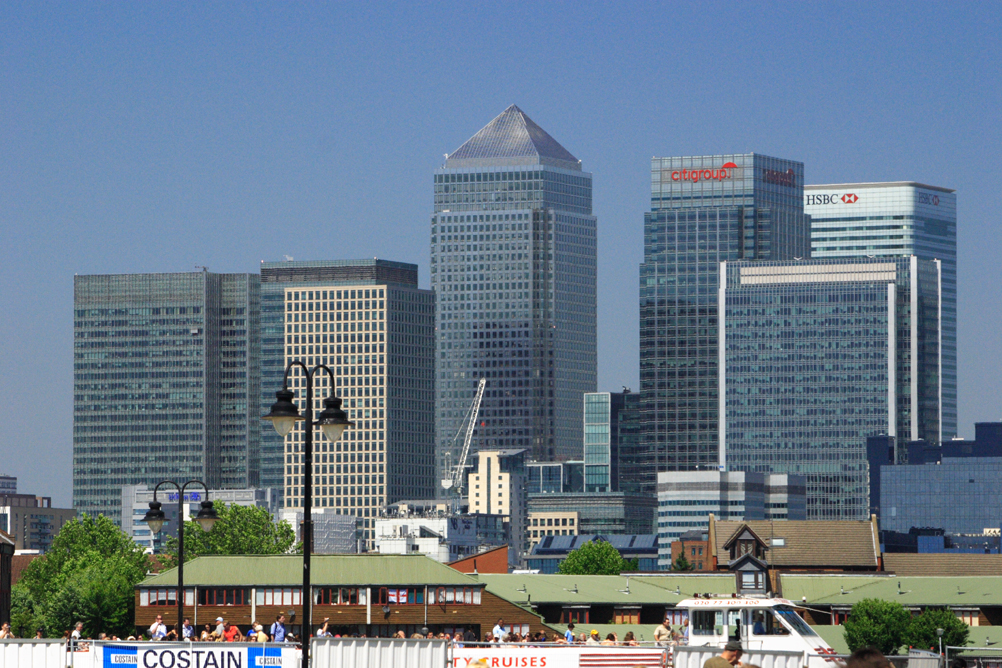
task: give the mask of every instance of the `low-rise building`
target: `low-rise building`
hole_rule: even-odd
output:
[[[435,633],[453,633],[470,628],[480,637],[489,632],[499,617],[518,633],[560,632],[544,623],[538,614],[487,590],[479,577],[464,574],[424,556],[363,554],[314,556],[311,563],[313,632],[327,616],[330,620],[329,630],[334,634],[388,637],[402,629],[408,636],[424,627]],[[220,616],[245,631],[252,621],[274,620],[279,613],[287,616],[287,630],[301,638],[303,569],[301,555],[269,555],[265,556],[202,556],[185,564],[185,612],[197,627]],[[176,610],[177,569],[148,577],[136,586],[135,624],[138,630],[147,629],[159,613]]]
[[[422,554],[442,563],[454,562],[500,546],[510,545],[510,537],[507,516],[478,514],[452,515],[424,514],[413,513],[402,516],[378,518],[375,523],[375,549],[379,554]],[[517,564],[517,554],[509,550],[511,565]]]
[[[606,535],[613,534],[644,534],[652,532],[657,502],[655,498],[644,495],[637,495],[620,492],[592,493],[529,494],[529,512],[533,514],[544,514],[577,512],[579,517],[578,533]]]
[[[680,570],[677,565],[688,562],[688,566],[685,570],[689,572],[711,572],[715,570],[714,560],[710,556],[708,531],[697,531],[685,532],[670,544],[671,548],[671,570]],[[680,557],[684,557],[684,561],[680,562]]]
[[[546,574],[557,574],[560,563],[566,559],[569,553],[593,541],[607,542],[615,548],[625,560],[636,560],[638,564],[636,570],[640,572],[652,572],[657,570],[657,557],[658,553],[656,537],[652,533],[643,535],[610,535],[606,536],[588,535],[566,536],[545,536],[536,544],[526,560],[528,569]]]
[[[547,494],[580,493],[584,491],[584,461],[538,462],[532,461],[526,465],[528,482],[527,494]]]
[[[0,531],[6,532],[15,540],[15,550],[36,550],[41,553],[46,552],[63,525],[75,518],[76,512],[71,508],[52,508],[51,497],[44,497],[27,494],[7,494],[0,497]]]
[[[557,511],[555,512],[535,512],[529,514],[528,523],[528,529],[530,549],[538,543],[541,538],[555,535],[574,536],[579,534],[580,516],[577,511]]]

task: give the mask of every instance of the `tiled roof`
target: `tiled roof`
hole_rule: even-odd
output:
[[[14,555],[12,558],[12,567],[11,584],[12,586],[20,580],[24,572],[24,571],[33,560],[41,556],[38,554],[27,554],[23,555]]]
[[[333,585],[359,586],[368,585],[472,585],[475,580],[447,566],[422,555],[407,555],[351,554],[347,555],[313,555],[311,562],[311,579],[314,586]],[[206,556],[197,558],[185,564],[185,585],[223,585],[246,586],[262,585],[289,586],[301,584],[303,579],[302,557],[298,555],[267,555],[263,556]],[[138,586],[168,586],[177,584],[177,568],[149,577]]]
[[[1002,576],[1002,555],[996,554],[926,554],[884,553],[884,570],[900,576]]]
[[[714,520],[711,524],[711,544],[716,551],[718,567],[725,567],[729,561],[729,553],[722,546],[745,524],[769,546],[765,559],[770,567],[829,568],[863,568],[876,569],[878,565],[879,545],[874,534],[874,525],[869,521],[811,521],[777,520],[723,521]],[[775,539],[783,539],[783,547],[775,546]]]
[[[448,161],[487,160],[527,158],[547,158],[568,163],[577,164],[578,160],[515,105],[511,105],[455,151],[448,155]]]

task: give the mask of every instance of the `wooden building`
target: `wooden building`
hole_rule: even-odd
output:
[[[313,556],[311,563],[313,632],[328,618],[331,633],[346,635],[389,636],[401,629],[408,635],[426,627],[435,633],[471,629],[481,637],[501,618],[518,632],[554,632],[538,614],[487,591],[482,581],[421,555],[350,554]],[[199,629],[221,617],[245,632],[254,620],[267,627],[281,614],[285,614],[287,630],[300,636],[302,613],[302,557],[294,555],[200,557],[185,564],[185,613]],[[177,569],[148,577],[136,587],[135,626],[141,631],[148,628],[159,613],[170,627],[176,622]]]

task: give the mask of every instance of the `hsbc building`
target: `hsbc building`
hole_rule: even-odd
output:
[[[957,239],[956,194],[952,189],[912,182],[886,182],[882,183],[857,183],[804,186],[804,212],[810,216],[811,258],[882,257],[910,257],[941,261],[941,316],[942,368],[940,373],[941,391],[941,437],[948,440],[957,434],[957,357],[956,338],[957,272],[956,259]]]

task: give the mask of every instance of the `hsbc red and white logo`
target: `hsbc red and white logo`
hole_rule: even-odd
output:
[[[719,181],[731,179],[736,177],[736,172],[740,169],[734,162],[726,162],[720,168],[704,169],[687,169],[671,171],[669,170],[662,170],[662,181],[669,180],[678,182],[685,181],[696,183],[700,181],[705,181],[714,180]]]
[[[805,206],[831,205],[844,204],[855,204],[860,198],[854,193],[847,193],[839,195],[838,193],[828,193],[824,194],[809,194],[805,195]]]

